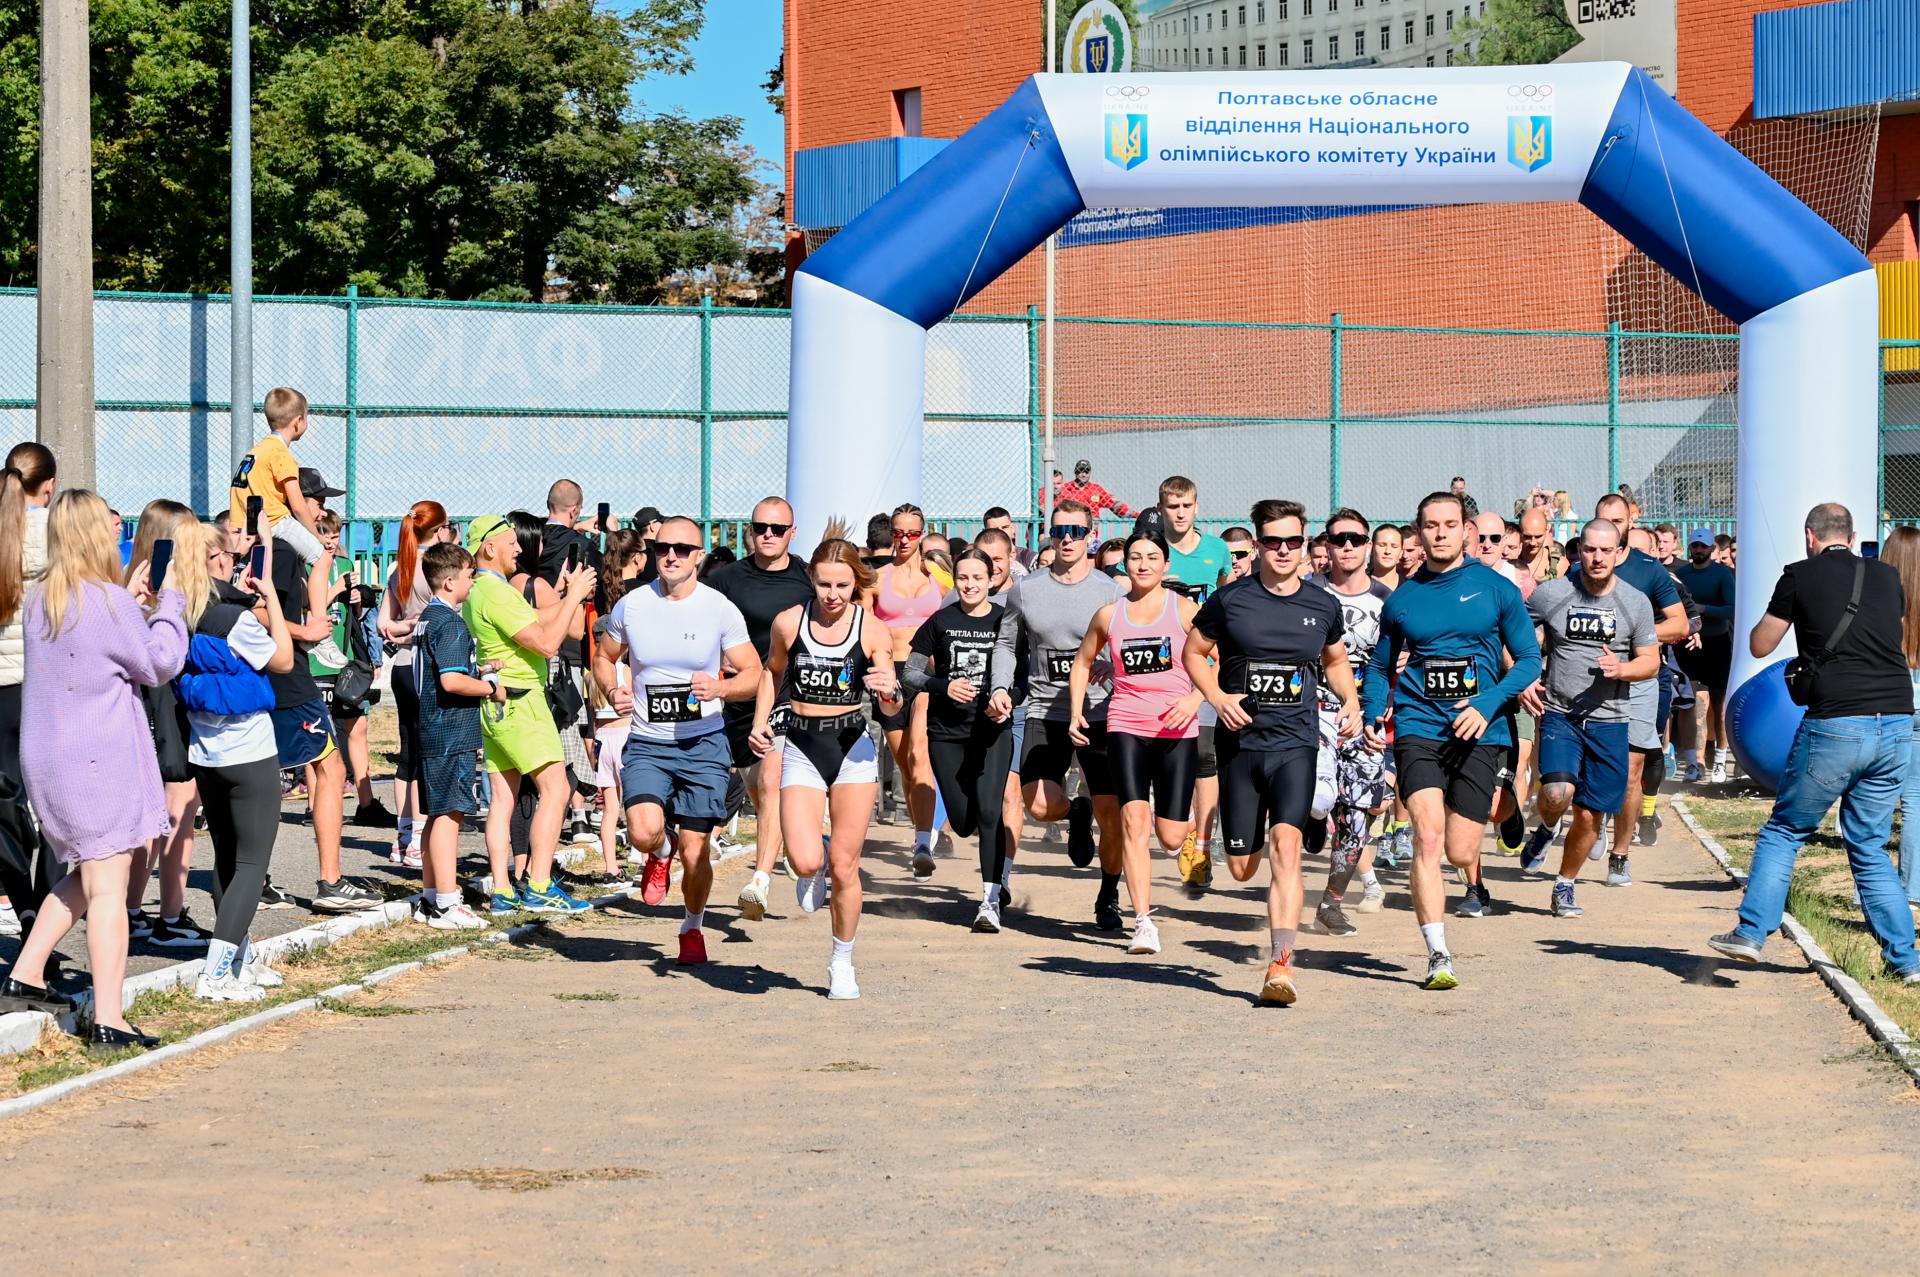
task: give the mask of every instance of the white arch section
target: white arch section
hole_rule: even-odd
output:
[[[1857,249],[1636,69],[1623,62],[1523,67],[1281,73],[1034,76],[984,119],[804,262],[794,279],[788,489],[802,528],[817,529],[833,514],[858,521],[920,494],[926,332],[1084,208],[1581,202],[1740,326],[1738,509],[1741,545],[1735,628],[1742,637],[1762,612],[1780,565],[1802,554],[1801,518],[1816,501],[1842,501],[1865,526],[1877,517],[1878,324],[1875,276]],[[1783,697],[1754,684],[1735,743],[1751,770],[1765,778],[1785,756]],[[1757,667],[1737,640],[1733,686],[1751,681]]]

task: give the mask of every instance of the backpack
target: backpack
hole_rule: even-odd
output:
[[[248,610],[235,603],[217,601],[210,604],[190,638],[183,671],[174,682],[180,702],[188,711],[227,717],[264,712],[274,708],[275,694],[267,675],[246,663],[231,648],[227,636]]]

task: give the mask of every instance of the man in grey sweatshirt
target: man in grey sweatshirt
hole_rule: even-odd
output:
[[[1070,669],[1096,612],[1125,593],[1125,584],[1094,571],[1089,558],[1091,515],[1084,503],[1066,498],[1055,507],[1049,530],[1057,550],[1051,569],[1016,581],[1006,606],[991,664],[988,713],[998,721],[1011,717],[1021,643],[1025,641],[1028,662],[1025,736],[1016,765],[1028,811],[1039,821],[1069,820],[1069,855],[1076,867],[1090,864],[1097,850],[1092,827],[1097,820],[1101,883],[1095,904],[1095,925],[1106,931],[1123,928],[1117,897],[1121,866],[1119,806],[1109,769],[1105,741],[1108,688],[1104,661],[1097,663],[1085,706],[1089,745],[1076,747],[1069,738],[1070,707],[1067,694]],[[1064,797],[1065,772],[1077,756],[1087,792],[1069,804]]]

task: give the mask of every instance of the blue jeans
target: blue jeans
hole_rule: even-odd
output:
[[[1899,848],[1899,866],[1909,901],[1920,902],[1920,768],[1911,768],[1900,801],[1902,817],[1902,830]],[[1914,738],[1916,745],[1920,745],[1920,714],[1916,714],[1914,721]]]
[[[1914,924],[1903,885],[1886,853],[1893,813],[1907,783],[1914,730],[1911,715],[1889,715],[1804,719],[1796,732],[1773,810],[1758,834],[1735,934],[1758,944],[1780,926],[1797,854],[1837,800],[1840,804],[1840,831],[1868,925],[1880,942],[1887,967],[1898,975],[1920,968],[1914,942]]]

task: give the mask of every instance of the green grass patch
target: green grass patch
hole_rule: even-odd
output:
[[[1920,988],[1910,987],[1888,976],[1877,943],[1852,898],[1853,880],[1838,832],[1836,814],[1830,812],[1817,834],[1801,849],[1789,886],[1787,906],[1839,966],[1864,987],[1889,1016],[1911,1036],[1920,1038]],[[1734,864],[1744,872],[1750,868],[1754,840],[1770,809],[1770,801],[1762,798],[1689,798],[1685,801],[1697,821],[1722,844]],[[1769,945],[1792,944],[1776,935]],[[1898,847],[1897,836],[1889,847]]]
[[[586,1002],[611,1002],[621,1000],[621,995],[616,992],[601,990],[579,993],[555,993],[553,998],[563,1001]]]
[[[88,1071],[84,1061],[61,1057],[52,1059],[22,1070],[18,1076],[18,1089],[24,1092],[37,1089],[63,1081]]]

